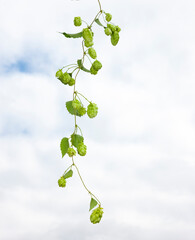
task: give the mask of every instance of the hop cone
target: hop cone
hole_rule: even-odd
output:
[[[94,48],[89,48],[88,51],[89,54],[92,59],[96,59],[97,55],[96,52]]]
[[[68,148],[67,153],[69,156],[70,157],[72,157],[76,155],[76,151],[72,148]]]
[[[100,61],[96,60],[95,60],[92,65],[93,68],[97,71],[101,69],[102,67],[102,65]]]
[[[116,30],[116,26],[112,24],[107,24],[107,27],[111,29],[112,32],[115,32]]]
[[[68,84],[71,79],[71,77],[66,71],[63,75],[63,77],[61,81],[65,84]]]
[[[84,43],[86,47],[90,47],[94,45],[93,41],[86,41],[85,39]]]
[[[56,76],[59,80],[63,79],[63,73],[61,69],[56,72]]]
[[[112,33],[111,29],[107,27],[107,29],[106,27],[104,31],[107,36],[111,35]]]
[[[109,13],[106,13],[106,21],[109,22],[111,21],[112,17],[113,16]]]
[[[112,32],[111,38],[111,42],[113,46],[116,46],[119,40],[119,34],[116,30],[113,34]]]
[[[65,187],[66,185],[66,181],[62,176],[58,181],[59,188],[60,187]]]
[[[81,107],[78,109],[78,113],[82,116],[86,114],[86,109],[83,107]]]
[[[99,223],[102,217],[103,213],[102,209],[104,208],[101,208],[100,206],[94,210],[93,211],[91,215],[90,216],[90,221],[94,224]]]
[[[93,68],[93,64],[90,69],[90,73],[94,75],[95,75],[99,72],[97,71]]]
[[[98,112],[98,108],[96,104],[95,103],[91,103],[88,105],[87,112],[88,116],[91,118],[97,117],[96,116]]]
[[[83,36],[84,40],[88,42],[92,42],[93,40],[93,35],[91,31],[87,28],[84,28],[83,31]]]
[[[82,22],[81,17],[75,17],[74,20],[74,25],[77,26],[81,26],[82,24]]]
[[[68,83],[69,86],[73,86],[75,83],[75,79],[71,78],[69,82]]]
[[[81,107],[81,102],[79,100],[75,99],[72,101],[72,107],[77,110]]]
[[[78,154],[81,156],[85,156],[87,151],[87,147],[88,146],[84,145],[83,141],[82,143],[79,143],[77,147]]]

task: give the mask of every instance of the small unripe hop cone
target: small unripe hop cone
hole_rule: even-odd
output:
[[[66,185],[66,181],[62,176],[58,181],[59,188],[60,187],[65,187]]]
[[[87,152],[87,146],[83,143],[79,143],[77,149],[79,155],[81,156],[85,156]]]
[[[91,215],[90,216],[90,221],[94,224],[99,223],[102,217],[103,213],[102,209],[104,208],[101,208],[100,206],[94,210],[93,211]]]
[[[88,114],[89,118],[93,118],[97,116],[98,110],[98,108],[96,104],[94,103],[90,103],[88,106],[87,111],[87,116]]]
[[[80,17],[75,17],[74,20],[74,25],[77,26],[81,26],[82,25],[82,21]]]

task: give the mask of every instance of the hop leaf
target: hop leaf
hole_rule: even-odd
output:
[[[62,34],[67,38],[79,38],[83,36],[83,31],[75,34],[64,33],[66,32],[60,33]]]
[[[75,17],[74,20],[74,25],[77,26],[81,26],[82,24],[82,22],[81,17]]]
[[[109,22],[112,20],[112,15],[110,13],[106,13],[106,21]]]
[[[87,111],[87,115],[88,113],[89,118],[93,118],[96,117],[96,116],[98,112],[98,108],[96,104],[94,103],[90,103],[88,106]]]
[[[64,177],[61,177],[58,181],[59,188],[60,187],[65,187],[66,185],[66,179],[65,181]]]
[[[92,59],[96,59],[97,55],[95,49],[93,48],[89,48],[88,51],[88,53]]]
[[[94,210],[93,211],[91,215],[90,216],[90,221],[94,224],[99,223],[101,219],[103,214],[103,209],[102,211],[103,207],[102,209],[100,206]]]
[[[69,156],[70,157],[72,157],[76,155],[76,151],[72,148],[68,148],[67,153]]]
[[[81,107],[81,103],[78,99],[74,99],[72,102],[72,107],[77,110]]]
[[[83,37],[86,42],[93,42],[93,35],[92,31],[88,28],[84,28],[83,31]]]
[[[101,69],[102,67],[102,65],[100,61],[96,60],[95,60],[92,65],[95,70],[97,71]]]
[[[70,114],[75,115],[81,117],[81,116],[78,111],[79,110],[74,109],[72,105],[72,101],[68,101],[67,103],[66,101],[66,107],[68,111]]]
[[[64,175],[63,176],[64,180],[65,179],[69,178],[73,176],[73,172],[72,169],[70,170]]]
[[[89,212],[91,210],[98,204],[96,200],[92,198],[91,199],[90,203],[90,207]]]
[[[104,26],[100,21],[98,18],[96,19],[95,20],[95,21],[99,26],[104,27]]]
[[[106,27],[104,31],[107,36],[111,35],[112,33],[111,29],[107,27],[107,29]]]
[[[116,30],[113,34],[112,32],[111,38],[111,42],[113,46],[116,46],[119,40],[119,34]]]
[[[77,148],[79,143],[83,142],[84,140],[85,139],[81,136],[76,134],[72,134],[71,137],[71,142],[73,146]]]
[[[85,156],[87,151],[87,146],[83,144],[85,143],[82,142],[78,144],[77,149],[79,155],[81,156]]]
[[[62,159],[63,158],[65,154],[66,154],[69,147],[69,143],[68,138],[64,138],[61,140],[60,147],[62,155]]]

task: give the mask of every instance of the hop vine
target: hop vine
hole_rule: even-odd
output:
[[[77,125],[77,117],[81,117],[86,115],[90,118],[95,118],[98,113],[98,108],[97,104],[93,102],[88,100],[85,96],[76,90],[76,83],[78,80],[79,71],[83,71],[89,74],[96,75],[102,68],[102,64],[97,58],[97,54],[94,48],[94,39],[93,24],[95,23],[99,25],[104,31],[105,35],[110,37],[111,45],[116,46],[119,40],[119,32],[121,31],[120,27],[112,23],[112,15],[102,10],[101,4],[99,0],[98,0],[99,8],[98,12],[91,23],[89,24],[85,21],[79,16],[75,17],[73,21],[74,26],[78,27],[82,26],[83,30],[75,34],[65,33],[67,32],[60,32],[67,38],[82,38],[82,49],[83,53],[82,58],[79,59],[74,63],[63,67],[56,72],[56,77],[62,84],[67,85],[73,88],[73,96],[72,100],[66,102],[66,106],[67,110],[70,114],[74,116],[74,130],[70,137],[64,137],[61,141],[60,146],[62,158],[67,154],[71,160],[71,164],[65,171],[59,179],[58,182],[59,187],[65,188],[67,183],[67,179],[73,177],[73,169],[75,169],[78,174],[81,181],[84,187],[90,196],[90,206],[89,211],[92,211],[90,218],[91,223],[95,224],[100,222],[103,214],[103,208],[101,207],[101,203],[97,197],[88,189],[81,176],[79,169],[75,163],[74,158],[77,154],[84,157],[87,153],[87,146],[85,145],[84,138],[81,128]],[[84,65],[86,57],[89,61],[91,65],[90,69],[87,69]],[[87,106],[82,102],[86,101],[88,105]],[[85,24],[85,27],[82,25]]]

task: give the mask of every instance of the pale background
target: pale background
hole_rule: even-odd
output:
[[[70,135],[73,130],[73,117],[68,114],[65,108],[65,102],[72,99],[72,88],[62,85],[54,76],[58,68],[74,62],[81,57],[81,39],[73,40],[64,38],[58,31],[75,32],[83,29],[74,27],[73,18],[78,15],[90,23],[98,10],[98,2],[94,0],[56,0],[0,0],[0,240],[7,240],[55,240],[110,240],[115,239],[130,240],[195,240],[195,87],[195,2],[188,0],[171,0],[101,1],[103,9],[113,14],[113,22],[122,28],[120,43],[114,48],[100,26],[94,26],[94,47],[103,66],[98,75],[94,76],[83,72],[78,77],[77,89],[98,105],[100,114],[93,120],[83,116],[78,122],[83,131],[88,151],[86,158],[78,157],[76,162],[87,185],[100,199],[104,208],[104,215],[100,224],[94,225],[89,222],[89,207],[90,197],[81,184],[75,171],[74,178],[68,180],[66,189],[59,188],[57,184],[58,179],[71,162],[67,157],[61,159],[59,145],[61,138]]]

